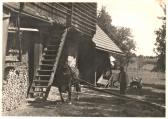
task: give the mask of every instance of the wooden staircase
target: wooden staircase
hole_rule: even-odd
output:
[[[32,82],[30,86],[29,85],[28,94],[27,96],[36,97],[42,97],[46,100],[48,96],[50,89],[54,79],[55,74],[57,70],[60,58],[62,53],[66,38],[68,30],[69,29],[65,29],[64,33],[62,35],[61,39],[53,42],[53,41],[49,43],[48,44],[44,49],[42,57],[39,65],[39,69],[37,69],[36,73]]]

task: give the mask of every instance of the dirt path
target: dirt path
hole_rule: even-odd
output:
[[[79,101],[75,101],[74,96],[73,97],[72,104],[71,105],[67,103],[61,104],[60,102],[56,101],[58,97],[54,96],[55,95],[50,94],[50,99],[45,102],[31,102],[26,105],[27,106],[21,107],[21,108],[11,112],[5,113],[2,115],[11,116],[60,116],[89,117],[117,117],[163,117],[165,116],[164,112],[162,112],[156,109],[154,109],[147,105],[133,102],[134,101],[121,100],[114,96],[94,91],[86,89],[83,89],[82,93],[80,95],[80,99]]]

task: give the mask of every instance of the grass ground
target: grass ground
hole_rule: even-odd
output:
[[[165,105],[165,83],[166,85],[165,78],[165,73],[161,72],[152,72],[152,70],[154,66],[152,64],[148,64],[144,65],[139,71],[134,64],[128,66],[127,73],[129,78],[129,82],[133,81],[132,80],[132,77],[140,77],[142,78],[142,82],[143,86],[142,90],[138,91],[140,90],[129,89],[128,87],[127,91],[127,95],[148,101],[150,101],[161,105]],[[117,78],[118,76],[119,71],[117,70],[113,71],[113,72],[115,76],[113,77]],[[119,93],[119,88],[112,88],[115,92]]]
[[[4,114],[2,115],[11,116],[44,116],[44,117],[48,116],[67,117],[114,117],[163,117],[165,116],[165,112],[163,112],[148,105],[141,103],[133,101],[125,100],[123,100],[118,97],[111,95],[91,90],[85,89],[87,88],[82,88],[82,94],[81,92],[79,101],[76,101],[74,97],[76,96],[71,96],[73,97],[72,102],[72,104],[70,105],[66,103],[60,104],[62,103],[58,102],[59,98],[55,96],[56,92],[55,91],[49,95],[49,97],[48,101],[44,102],[30,102],[24,107],[14,111]]]

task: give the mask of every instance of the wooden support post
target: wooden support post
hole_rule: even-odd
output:
[[[24,6],[24,3],[20,3],[19,6],[19,12],[17,16],[17,29],[18,27],[17,32],[17,38],[19,41],[19,60],[21,63],[22,59],[22,32],[20,32],[20,24],[21,16],[21,12]]]
[[[22,61],[22,50],[21,43],[22,45],[21,40],[20,34],[21,36],[20,29],[20,13],[19,11],[17,18],[17,38],[19,41],[19,61]]]
[[[4,9],[3,18],[3,40],[2,38],[3,43],[2,46],[3,44],[2,48],[3,52],[3,56],[2,61],[3,62],[2,67],[2,71],[4,74],[5,62],[6,50],[7,46],[8,32],[8,28],[10,19],[10,15],[9,11],[5,11]],[[3,77],[1,78],[4,78],[4,75],[2,75]]]
[[[34,47],[34,76],[36,72],[36,71],[39,67],[40,61],[42,54],[43,47],[41,41],[42,43],[41,38],[42,40],[41,32],[40,34],[36,34],[36,36],[34,33],[34,42],[35,40]]]
[[[97,83],[96,79],[97,75],[97,72],[95,70],[95,86],[97,86],[96,83]]]

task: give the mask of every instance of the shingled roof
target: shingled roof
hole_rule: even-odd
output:
[[[119,47],[111,40],[113,39],[110,39],[104,31],[97,25],[96,28],[96,33],[93,38],[94,43],[95,41],[96,47],[96,48],[102,50],[107,51],[111,53],[123,54],[123,53]]]

